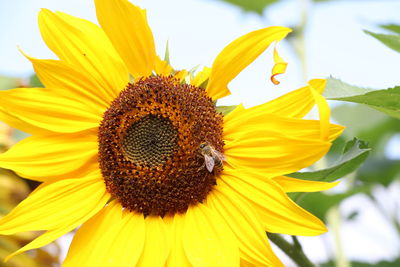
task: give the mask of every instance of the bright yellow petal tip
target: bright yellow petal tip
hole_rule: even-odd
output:
[[[151,30],[147,22],[147,18],[146,11],[132,4],[126,0],[111,1],[109,0],[95,0],[97,17],[100,24],[125,63],[131,73],[135,78],[139,78],[143,76],[150,76],[155,67],[156,59],[156,53],[153,35]]]
[[[308,84],[310,86],[314,89],[319,93],[322,94],[325,88],[327,83],[326,79],[313,79],[309,81]]]
[[[166,61],[159,58],[161,57],[157,56],[156,55],[155,68],[155,73],[159,75],[163,75],[166,76],[170,75],[172,73],[173,69],[170,64]]]
[[[186,70],[179,70],[181,71],[177,71],[174,76],[177,79],[182,83],[185,79],[188,73],[188,71]]]
[[[277,176],[279,177],[274,177],[273,180],[279,184],[285,192],[315,192],[327,190],[332,188],[339,184],[339,181],[333,182],[329,182],[315,181],[298,179],[290,177],[284,176]]]
[[[191,84],[197,87],[205,87],[203,86],[207,83],[210,76],[211,70],[212,69],[208,67],[204,67],[201,71],[196,74],[196,76],[191,79]]]
[[[326,84],[326,80],[318,79],[314,80],[311,80],[309,84],[309,88],[311,92],[315,102],[317,104],[320,120],[320,136],[322,140],[328,140],[329,136],[330,120],[330,109],[328,104],[326,100],[321,94],[322,93],[324,89]]]
[[[284,61],[282,57],[280,57],[277,51],[276,46],[274,49],[274,66],[272,70],[271,81],[276,85],[278,85],[280,82],[274,77],[276,76],[285,73],[287,66],[288,63]]]
[[[274,26],[254,31],[240,37],[232,42],[221,51],[214,61],[212,68],[208,85],[206,90],[213,100],[215,100],[230,94],[228,87],[229,82],[233,79],[245,68],[251,63],[274,42],[278,42],[287,36],[287,34],[291,32],[291,29],[284,27]]]

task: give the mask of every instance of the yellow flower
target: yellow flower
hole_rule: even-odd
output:
[[[100,27],[90,22],[60,12],[40,11],[39,24],[43,39],[60,60],[44,60],[28,57],[45,88],[20,88],[0,92],[0,119],[12,126],[33,134],[0,156],[0,167],[11,169],[23,177],[44,182],[0,222],[0,234],[9,235],[24,231],[45,230],[42,235],[12,255],[43,246],[83,224],[75,235],[64,266],[235,266],[243,265],[274,266],[282,265],[271,249],[265,231],[295,235],[317,235],[327,231],[322,222],[289,199],[285,192],[325,190],[335,184],[299,180],[283,176],[311,165],[327,152],[333,140],[342,132],[342,127],[329,123],[329,108],[320,94],[325,87],[325,80],[313,80],[306,86],[265,104],[248,109],[240,105],[226,116],[216,111],[214,101],[229,94],[228,83],[256,58],[273,42],[282,40],[291,30],[284,27],[271,27],[255,31],[238,38],[221,51],[211,67],[190,78],[185,70],[178,72],[156,55],[152,33],[147,23],[145,11],[125,0],[95,0]],[[320,112],[320,120],[306,120],[302,119],[316,103]],[[272,76],[283,71],[282,59],[275,52],[276,64],[280,64]]]

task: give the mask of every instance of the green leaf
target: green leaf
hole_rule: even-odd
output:
[[[241,8],[243,11],[248,12],[252,12],[256,13],[261,16],[263,15],[263,12],[266,7],[270,5],[279,1],[280,0],[219,0],[225,2],[226,2]]]
[[[377,110],[385,113],[391,116],[396,118],[400,118],[400,87],[398,86],[396,87],[382,90],[378,90],[374,91],[361,95],[354,96],[341,98],[331,99],[334,100],[338,100],[357,103],[365,104]]]
[[[346,199],[354,195],[361,193],[368,193],[372,190],[370,186],[362,186],[355,188],[351,189],[344,193],[329,195],[320,192],[310,193],[305,194],[298,203],[302,207],[324,221],[326,221],[326,215],[330,208],[337,206],[341,202]]]
[[[344,136],[348,139],[356,136],[360,139],[367,141],[369,145],[374,151],[373,155],[377,157],[379,153],[383,156],[386,144],[393,135],[400,132],[400,122],[398,119],[387,116],[383,113],[380,112],[365,105],[360,105],[344,104],[334,108],[332,111],[332,116],[339,124],[347,126],[342,136]]]
[[[400,178],[400,160],[395,160],[387,158],[386,152],[389,140],[395,135],[400,133],[400,120],[390,117],[382,113],[363,105],[353,105],[345,104],[334,108],[332,111],[333,118],[340,124],[348,126],[342,136],[352,137],[356,136],[363,140],[367,141],[369,145],[374,151],[357,171],[355,181],[370,185],[380,184],[386,187],[396,180]],[[342,139],[336,139],[328,156],[333,152],[335,152],[334,155],[338,155],[339,151],[333,151],[333,147],[337,149],[335,143]]]
[[[345,103],[333,108],[332,111],[332,116],[335,121],[342,125],[346,125],[345,134],[348,134],[348,138],[355,136],[360,138],[369,142],[372,140],[365,138],[366,136],[361,137],[360,135],[364,132],[368,132],[367,136],[371,135],[370,131],[378,130],[382,128],[382,124],[388,120],[394,121],[398,122],[398,120],[387,116],[384,114],[365,105],[356,105]],[[383,132],[379,131],[379,134],[383,134]],[[400,130],[400,124],[399,127]]]
[[[359,169],[357,176],[357,180],[362,182],[365,184],[380,184],[386,187],[390,185],[394,181],[397,179],[400,179],[400,160],[391,160],[384,158],[386,159],[376,159],[368,161],[368,163],[363,165],[363,167]]]
[[[327,99],[331,100],[335,100],[358,103],[367,105],[377,110],[385,113],[390,116],[397,118],[400,118],[400,85],[393,88],[372,91],[368,89],[352,86],[333,78],[329,78],[326,89],[324,95]]]
[[[374,90],[371,89],[353,86],[346,83],[338,79],[332,77],[328,77],[326,87],[322,95],[328,99],[334,99],[348,97],[365,94]]]
[[[237,107],[237,105],[233,105],[231,106],[218,106],[216,107],[217,111],[218,112],[222,113],[224,116],[228,114],[232,111]]]
[[[347,142],[344,147],[343,152],[337,163],[330,167],[321,170],[306,172],[298,172],[290,174],[288,176],[301,179],[307,180],[320,181],[331,182],[341,178],[351,173],[355,170],[365,161],[368,156],[370,149],[364,141],[355,138],[352,140]]]
[[[169,46],[169,42],[167,39],[165,51],[164,60],[165,61],[169,64],[170,64],[170,55]]]
[[[329,166],[336,164],[336,163],[343,153],[343,150],[346,143],[349,138],[345,138],[345,137],[343,134],[333,141],[331,147],[329,151],[325,156],[324,160],[326,160],[326,165]]]
[[[365,33],[370,35],[377,39],[388,47],[398,52],[400,52],[400,35],[384,34],[380,34],[364,30]]]
[[[380,25],[381,28],[388,30],[394,33],[400,34],[400,25],[391,24],[388,24],[384,25]]]
[[[44,87],[40,80],[39,79],[35,73],[34,75],[30,76],[29,81],[30,86],[33,87]]]
[[[18,78],[5,76],[0,75],[0,90],[4,90],[14,88],[19,87],[19,80]]]

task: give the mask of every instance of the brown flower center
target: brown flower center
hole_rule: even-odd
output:
[[[177,138],[178,132],[173,126],[170,120],[164,117],[153,115],[146,115],[134,123],[126,129],[125,135],[122,140],[122,147],[128,158],[140,165],[147,165],[151,167],[160,165],[166,162],[177,148]]]
[[[216,178],[222,170],[221,159],[213,157],[219,152],[223,153],[222,129],[223,121],[223,115],[217,112],[211,98],[207,96],[204,89],[181,83],[172,77],[152,76],[128,85],[112,103],[105,113],[99,129],[99,159],[100,167],[108,192],[128,210],[140,212],[146,215],[163,215],[185,212],[189,206],[203,201],[216,183]],[[211,172],[205,167],[205,152],[209,160],[215,161],[215,165]],[[213,151],[217,151],[214,156]]]

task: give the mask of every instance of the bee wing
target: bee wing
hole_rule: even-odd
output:
[[[212,172],[213,169],[215,164],[214,158],[208,155],[204,155],[205,163],[206,167],[209,172]]]
[[[214,155],[219,158],[219,159],[221,162],[226,160],[225,156],[220,152],[216,150],[213,150]]]

